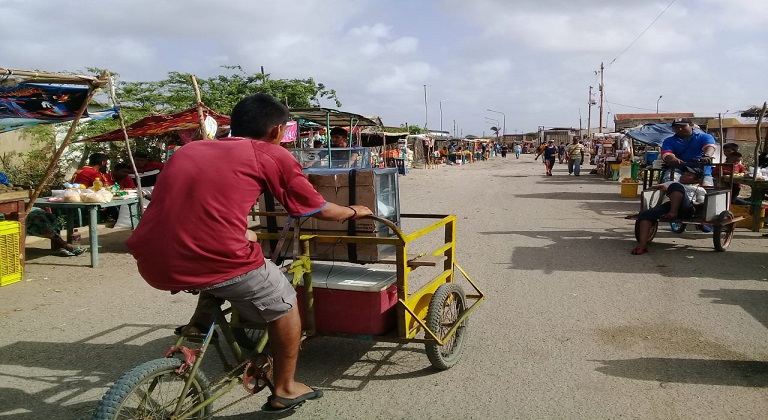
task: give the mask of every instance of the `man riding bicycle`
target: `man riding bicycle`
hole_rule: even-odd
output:
[[[154,288],[172,291],[197,290],[229,301],[246,320],[267,323],[274,357],[274,392],[262,409],[269,412],[287,411],[307,400],[321,398],[322,392],[294,380],[301,333],[301,325],[295,290],[276,265],[265,259],[260,244],[247,238],[247,216],[260,195],[267,190],[284,206],[292,217],[313,217],[323,220],[358,219],[373,213],[365,206],[340,206],[325,201],[303,174],[301,166],[287,150],[279,145],[291,115],[286,107],[268,94],[255,94],[240,101],[231,112],[231,137],[213,141],[196,141],[182,147],[166,164],[154,188],[152,204],[146,210],[139,225],[127,242],[131,254],[135,257],[140,274]]]

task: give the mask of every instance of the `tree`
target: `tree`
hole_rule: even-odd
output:
[[[406,128],[406,124],[401,124],[400,126],[401,128],[406,130],[408,133],[413,135],[418,134],[423,134],[427,133],[427,130],[422,128],[422,127],[415,125],[408,125]]]
[[[338,107],[342,105],[336,95],[336,91],[316,82],[313,78],[301,79],[283,79],[273,80],[268,73],[247,74],[240,65],[222,67],[229,73],[198,80],[203,103],[214,111],[228,115],[236,103],[245,96],[256,93],[267,93],[277,98],[288,106],[294,108],[319,107],[321,99],[330,100]],[[170,71],[167,78],[159,81],[151,81],[127,82],[119,80],[119,75],[114,72],[116,96],[127,125],[152,114],[178,112],[195,106],[196,102],[190,74]],[[127,160],[126,144],[120,142],[113,143],[75,143],[68,148],[69,161],[81,166],[85,163],[89,155],[96,152],[106,153],[113,162]],[[132,139],[134,150],[148,153],[154,159],[160,159],[167,145],[177,141],[175,133],[162,137]],[[87,138],[120,128],[119,122],[116,118],[79,124],[75,139]],[[99,108],[104,109],[111,107],[107,99],[93,100],[89,109]],[[102,69],[88,68],[86,72],[100,74]],[[42,156],[27,156],[39,160]],[[52,133],[49,142],[53,141]]]

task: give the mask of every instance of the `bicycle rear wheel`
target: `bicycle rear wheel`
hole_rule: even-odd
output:
[[[182,361],[175,358],[164,358],[146,362],[123,374],[110,388],[104,396],[93,414],[92,420],[133,419],[167,419],[171,418],[182,392],[188,373],[181,374],[177,373]],[[199,368],[183,403],[182,414],[199,404],[209,397],[208,389],[209,381]],[[189,418],[198,419],[210,419],[213,405],[209,405]]]

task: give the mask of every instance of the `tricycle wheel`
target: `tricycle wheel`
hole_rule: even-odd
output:
[[[672,232],[677,233],[679,234],[684,232],[686,230],[687,224],[685,223],[674,222],[670,222],[670,227]]]
[[[658,229],[658,221],[654,221],[650,231],[649,234],[647,242],[651,242],[654,239]],[[636,220],[635,223],[635,228],[634,230],[636,242],[640,242],[640,220]]]
[[[734,234],[734,223],[729,223],[734,217],[733,213],[729,211],[722,211],[716,218],[713,227],[713,242],[715,251],[724,252],[730,244]]]
[[[460,286],[454,283],[445,283],[440,286],[431,298],[426,320],[426,326],[441,339],[445,338],[447,334],[467,308],[467,303],[465,294]],[[468,321],[467,317],[451,337],[445,340],[445,344],[426,343],[426,352],[432,366],[440,370],[445,370],[456,364],[461,357]]]

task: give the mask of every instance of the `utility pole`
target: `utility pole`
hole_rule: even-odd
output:
[[[599,117],[600,124],[599,129],[599,133],[602,133],[603,123],[603,113],[604,91],[604,82],[603,84],[604,67],[603,62],[601,62],[600,73],[600,83],[599,87],[600,95],[600,119]]]
[[[588,138],[591,140],[592,136],[591,135],[591,106],[593,105],[592,92],[593,87],[589,86],[588,108],[587,134]]]
[[[453,123],[453,137],[456,138],[456,133],[457,135],[456,128],[456,121],[454,118]]]
[[[424,89],[424,93],[425,113],[425,122],[424,129],[426,130],[428,126],[428,115],[427,96],[427,85],[425,84],[423,85]]]

